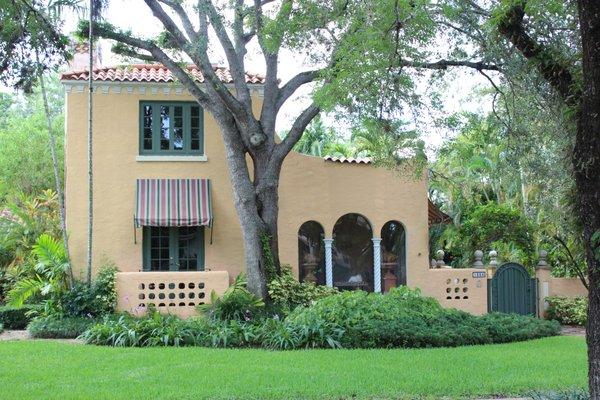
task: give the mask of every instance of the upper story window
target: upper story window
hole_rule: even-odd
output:
[[[181,102],[162,102],[148,101],[140,103],[140,154],[155,155],[204,155],[203,109],[197,103]]]

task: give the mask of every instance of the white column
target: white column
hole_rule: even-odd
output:
[[[381,249],[380,245],[381,239],[379,238],[372,238],[373,243],[374,259],[374,292],[381,293]]]
[[[323,239],[325,247],[325,264],[326,282],[327,287],[333,287],[333,283],[332,260],[332,247],[333,239]]]

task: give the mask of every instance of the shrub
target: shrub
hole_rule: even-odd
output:
[[[296,309],[286,320],[292,329],[323,324],[327,333],[333,335],[335,328],[344,332],[339,337],[340,346],[348,348],[373,347],[431,347],[469,345],[523,340],[559,334],[558,324],[533,318],[514,315],[493,314],[479,317],[458,310],[444,309],[434,299],[420,296],[420,291],[403,287],[394,289],[385,295],[361,292],[345,292],[319,300],[312,307]]]
[[[265,305],[263,301],[251,293],[246,288],[247,282],[244,274],[239,274],[233,285],[226,290],[224,294],[220,297],[213,291],[211,294],[211,303],[198,306],[198,310],[213,320],[227,321],[232,320],[248,321],[260,314]]]
[[[3,324],[5,329],[11,329],[20,330],[25,329],[32,318],[31,315],[37,311],[37,307],[30,305],[25,305],[21,307],[7,306],[9,305],[0,307],[0,323]]]
[[[61,314],[70,317],[83,317],[94,318],[109,314],[114,312],[116,305],[115,276],[117,269],[113,264],[108,264],[103,267],[99,271],[95,281],[89,286],[80,282],[76,282],[71,289],[63,294],[59,300],[60,304]]]
[[[156,313],[140,318],[125,316],[107,319],[91,328],[82,336],[88,343],[118,346],[181,346],[190,345],[214,347],[260,347],[279,350],[312,348],[434,347],[500,343],[544,337],[558,334],[560,327],[556,322],[515,315],[499,314],[476,316],[453,309],[444,309],[434,299],[421,296],[419,291],[402,287],[393,290],[384,295],[359,291],[339,293],[319,300],[309,307],[298,307],[289,316],[282,320],[277,317],[251,320],[206,318],[181,319]]]
[[[43,316],[32,320],[28,326],[27,329],[31,336],[35,338],[58,338],[71,339],[76,338],[85,332],[95,321],[89,318],[73,317]]]
[[[268,285],[268,291],[270,298],[276,307],[281,310],[286,314],[290,312],[299,306],[309,306],[315,301],[333,294],[337,293],[337,290],[326,286],[318,285],[308,282],[300,282],[294,277],[289,266],[282,266],[281,275],[272,280]]]
[[[555,320],[564,325],[586,325],[587,319],[587,315],[588,299],[584,297],[573,297],[571,298],[567,297],[553,296],[547,298],[549,306],[547,312],[547,319]]]
[[[4,327],[2,323],[0,323],[0,332],[1,334],[4,330]]]

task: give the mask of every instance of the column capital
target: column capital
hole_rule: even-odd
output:
[[[374,237],[371,239],[372,241],[375,245],[379,245],[382,240],[381,238]]]
[[[331,238],[324,238],[323,241],[326,247],[327,245],[331,246],[333,242],[333,239]]]

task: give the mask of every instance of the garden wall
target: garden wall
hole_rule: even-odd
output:
[[[229,285],[229,274],[225,271],[210,271],[208,272],[122,272],[116,274],[117,309],[135,315],[142,315],[146,313],[149,306],[155,308],[159,311],[176,315],[184,318],[198,314],[195,307],[201,304],[210,303],[211,294],[213,290],[219,295],[223,294]]]
[[[579,278],[558,278],[552,277],[550,269],[546,268],[538,268],[536,271],[536,276],[538,280],[538,308],[540,316],[544,316],[545,312],[549,306],[545,299],[552,296],[573,297],[587,297],[588,293],[587,290]]]
[[[464,269],[429,269],[427,279],[427,284],[421,287],[423,293],[437,299],[443,307],[454,308],[469,312],[473,314],[479,315],[487,313],[487,275],[485,270],[472,268]]]

